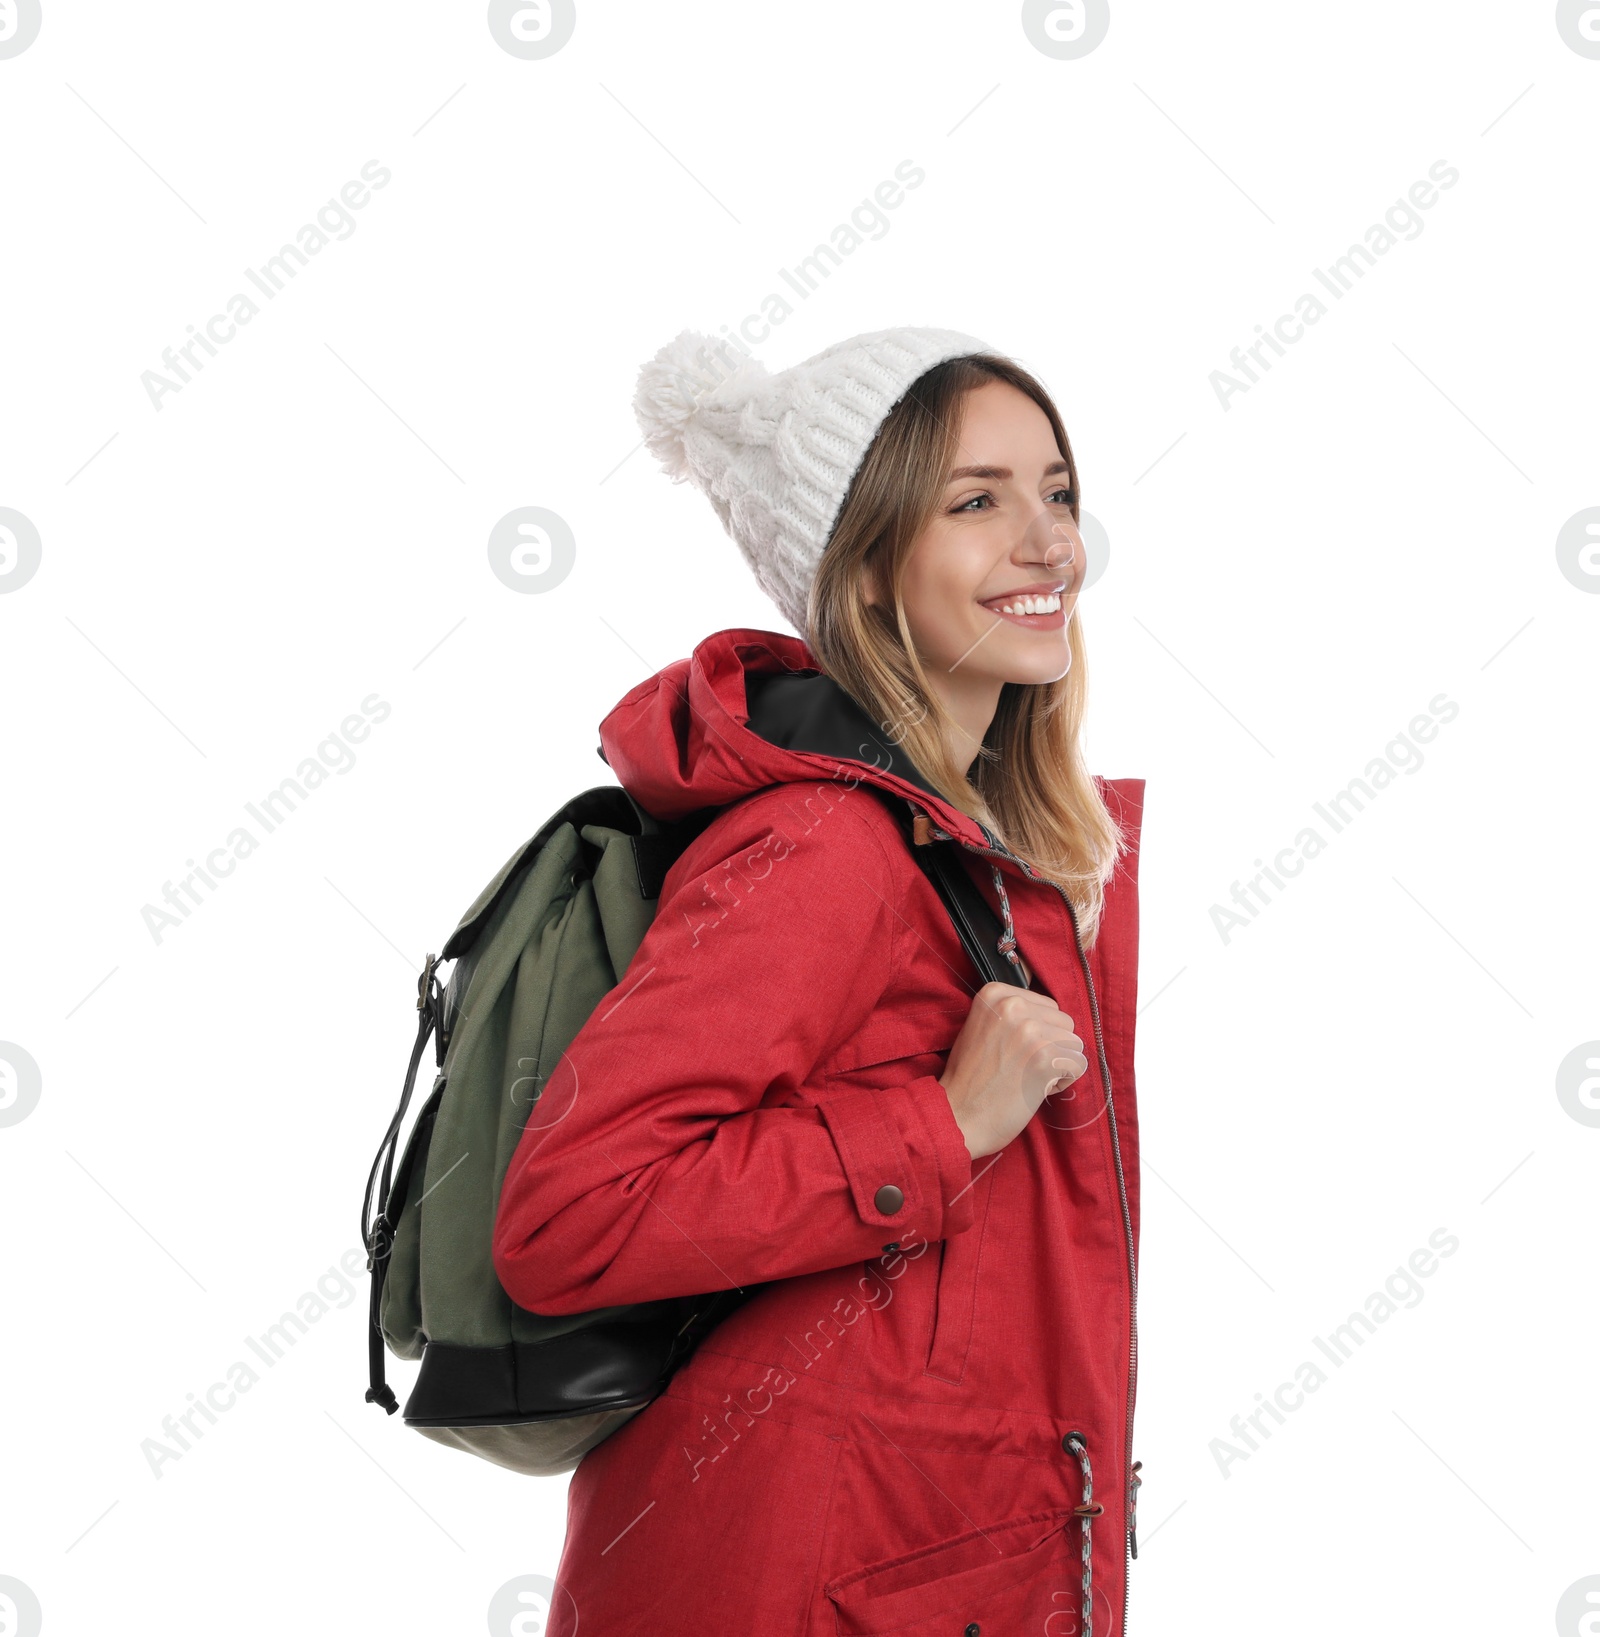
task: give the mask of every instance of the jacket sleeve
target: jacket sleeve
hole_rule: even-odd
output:
[[[973,1225],[972,1160],[943,1088],[931,1074],[877,1090],[811,1078],[814,1066],[869,1019],[889,984],[901,923],[888,856],[864,804],[877,798],[831,787],[825,812],[806,787],[783,786],[745,799],[715,821],[670,873],[655,917],[628,969],[577,1033],[530,1114],[501,1190],[494,1239],[494,1268],[513,1301],[534,1312],[558,1315],[673,1296],[707,1293],[840,1267],[879,1254],[887,1242],[943,1239]]]

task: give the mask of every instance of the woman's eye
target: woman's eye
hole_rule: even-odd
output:
[[[981,492],[952,508],[952,514],[975,509],[990,509],[995,503],[992,496],[985,492]],[[1075,500],[1075,491],[1070,487],[1061,487],[1051,492],[1050,498],[1056,503],[1071,506]],[[979,507],[980,502],[986,503],[984,507]]]

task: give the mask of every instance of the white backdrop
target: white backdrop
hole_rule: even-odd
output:
[[[1600,493],[1594,404],[1600,5],[1113,5],[994,5],[550,4],[229,7],[0,0],[0,668],[5,730],[0,1176],[7,1454],[0,1515],[0,1631],[47,1632],[518,1631],[500,1589],[557,1568],[566,1480],[530,1481],[433,1445],[366,1404],[357,1202],[411,1044],[416,971],[506,855],[572,792],[611,778],[595,754],[599,718],[632,685],[722,627],[784,628],[698,493],[669,484],[640,445],[629,402],[638,365],[683,327],[745,329],[774,370],[854,333],[903,322],[968,329],[1022,360],[1058,395],[1107,560],[1086,598],[1095,770],[1146,779],[1139,1089],[1146,1159],[1137,1456],[1145,1462],[1132,1631],[1594,1631],[1599,1607],[1594,1209],[1600,1130],[1594,831]],[[573,561],[511,589],[491,568],[490,530],[527,505],[571,529]],[[181,1452],[162,1428],[244,1361],[259,1379]],[[244,826],[256,850],[163,925],[163,893]],[[269,834],[248,810],[311,757],[330,775]],[[248,1345],[319,1286],[326,1310],[270,1368]],[[256,275],[320,213],[326,244],[291,277]]]

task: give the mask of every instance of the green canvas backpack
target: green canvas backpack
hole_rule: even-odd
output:
[[[429,953],[417,985],[418,1028],[401,1097],[369,1172],[361,1213],[370,1276],[368,1400],[393,1415],[400,1407],[385,1378],[385,1348],[402,1360],[421,1361],[403,1421],[429,1438],[528,1475],[550,1476],[573,1470],[583,1455],[653,1400],[706,1332],[753,1293],[749,1288],[545,1317],[515,1305],[500,1283],[491,1257],[500,1189],[532,1104],[586,1019],[626,971],[654,916],[665,874],[687,845],[722,809],[709,807],[670,825],[652,819],[621,786],[600,786],[572,798],[510,857],[466,912],[437,957]],[[984,981],[1022,981],[996,952],[1000,929],[981,892],[942,844],[912,845]],[[395,1164],[400,1134],[429,1037],[435,1038],[435,1078]],[[910,844],[915,839],[909,802],[863,783],[891,805]],[[443,989],[435,969],[441,960],[455,962]]]

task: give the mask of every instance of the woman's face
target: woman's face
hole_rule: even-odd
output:
[[[1065,675],[1071,666],[1066,627],[1084,578],[1085,548],[1071,514],[1071,479],[1046,415],[1031,399],[1006,382],[991,381],[964,394],[954,464],[936,514],[910,549],[902,585],[903,605],[917,651],[942,688],[955,698],[996,699],[1001,683],[1050,683]]]

